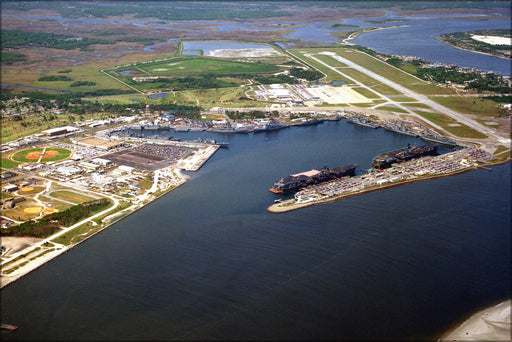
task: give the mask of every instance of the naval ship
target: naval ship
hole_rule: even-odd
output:
[[[438,145],[436,144],[430,144],[417,147],[409,145],[403,148],[383,153],[378,155],[373,158],[372,163],[372,167],[376,169],[382,169],[390,167],[393,163],[397,163],[424,156],[429,155],[438,155],[437,151]]]
[[[312,185],[328,181],[345,176],[352,176],[355,174],[355,170],[358,166],[358,164],[350,164],[330,169],[326,166],[319,170],[314,169],[312,170],[296,174],[292,174],[277,181],[269,190],[270,191],[276,193],[282,193],[299,191],[300,189],[310,185]]]

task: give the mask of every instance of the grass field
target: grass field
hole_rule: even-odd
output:
[[[4,158],[3,154],[2,157],[0,161],[0,166],[3,168],[13,168],[17,167],[19,163],[13,161],[7,158]]]
[[[2,215],[8,218],[11,218],[18,221],[25,221],[38,217],[41,210],[35,210],[35,208],[41,208],[39,203],[29,199],[19,203],[16,203],[14,208],[10,209],[6,209],[2,210]],[[25,209],[29,209],[26,212]]]
[[[499,117],[504,115],[505,111],[501,108],[500,108],[499,104],[491,100],[480,98],[477,99],[468,97],[431,97],[432,100],[441,104],[460,113],[471,114],[480,116],[495,117]]]
[[[403,103],[401,104],[408,107],[419,108],[431,109],[431,107],[425,104],[417,102],[415,103],[406,102],[408,103]]]
[[[219,74],[261,73],[267,73],[276,72],[280,70],[278,66],[270,64],[242,62],[219,59],[199,57],[187,59],[179,58],[175,60],[170,60],[160,63],[152,63],[148,66],[142,65],[137,66],[150,74],[159,75],[184,76],[189,76],[192,74],[208,74],[212,73]]]
[[[366,97],[370,99],[379,99],[380,97],[375,93],[365,88],[359,87],[352,87],[353,90],[356,91]]]
[[[50,195],[55,198],[60,199],[71,202],[76,204],[80,204],[85,202],[94,200],[95,198],[80,194],[70,191],[63,190],[59,190],[51,193]]]
[[[101,229],[100,226],[93,226],[91,222],[87,222],[83,224],[52,240],[52,242],[58,243],[63,245],[67,245],[78,242],[97,231],[97,230]]]
[[[416,100],[412,98],[406,97],[393,97],[392,99],[397,102],[416,102]]]
[[[403,113],[407,113],[407,111],[403,110],[404,109],[388,106],[379,106],[374,109],[390,111],[395,112]]]
[[[31,163],[38,162],[38,161],[43,163],[53,161],[58,161],[66,159],[70,157],[73,151],[66,149],[62,148],[50,147],[44,148],[32,148],[19,151],[15,152],[11,155],[11,159],[17,162],[22,163],[26,162]],[[44,155],[41,155],[44,149]]]
[[[175,103],[185,105],[199,105],[204,108],[222,106],[247,107],[262,107],[267,104],[264,102],[251,100],[247,98],[245,92],[250,92],[249,87],[229,87],[231,88],[203,89],[189,90],[169,92],[165,98],[161,98],[153,99],[146,95],[118,95],[106,96],[94,98],[94,101],[101,103],[131,104],[135,102],[130,99],[136,99],[140,102],[143,102],[151,105],[153,103]]]
[[[424,117],[430,121],[440,126],[451,133],[457,136],[462,137],[468,138],[483,139],[487,138],[487,136],[467,126],[457,122],[446,115],[437,113],[433,113],[422,111],[416,111],[414,112]],[[456,122],[459,126],[450,126],[450,124],[456,124]]]

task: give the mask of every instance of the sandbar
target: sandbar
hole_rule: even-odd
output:
[[[466,340],[473,341],[511,341],[511,301],[510,299],[497,305],[490,307],[476,313],[456,328],[455,329],[444,334],[438,341],[462,341]]]

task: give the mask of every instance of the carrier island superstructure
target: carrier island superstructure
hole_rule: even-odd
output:
[[[358,164],[350,164],[330,169],[326,166],[325,166],[319,170],[314,169],[296,174],[292,174],[277,181],[269,190],[275,193],[284,193],[297,191],[307,186],[317,184],[346,176],[352,176],[355,174],[355,170],[358,166]]]

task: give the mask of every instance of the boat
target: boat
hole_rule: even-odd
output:
[[[307,186],[329,181],[346,176],[351,176],[355,175],[355,170],[358,166],[358,164],[350,164],[330,169],[326,166],[319,170],[314,169],[312,170],[296,174],[292,174],[277,181],[269,190],[270,191],[276,193],[282,193],[295,192]]]
[[[5,330],[9,330],[12,331],[17,329],[18,327],[15,325],[10,324],[6,323],[0,323],[0,328]]]
[[[386,168],[391,167],[392,164],[410,160],[414,158],[417,158],[428,155],[438,155],[437,149],[439,145],[435,144],[431,144],[420,146],[412,146],[409,144],[408,146],[403,148],[383,153],[378,155],[373,158],[372,163],[372,167],[376,169],[382,169]]]
[[[281,130],[279,129],[287,128],[288,126],[276,124],[267,124],[262,126],[256,127],[254,128],[253,132],[256,133],[268,131]]]

